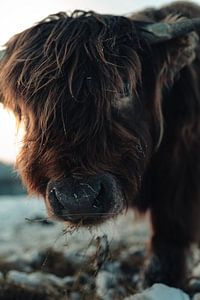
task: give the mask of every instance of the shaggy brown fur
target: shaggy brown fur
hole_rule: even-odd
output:
[[[19,120],[24,122],[26,129],[23,147],[18,157],[17,166],[30,193],[42,194],[45,198],[48,182],[72,175],[77,176],[95,175],[104,172],[113,174],[118,180],[128,205],[138,209],[143,212],[150,209],[154,233],[152,240],[153,257],[146,273],[146,284],[161,282],[176,286],[183,286],[186,274],[185,260],[190,244],[199,240],[200,234],[200,67],[198,36],[195,32],[185,37],[152,46],[138,38],[137,32],[133,26],[132,19],[150,21],[173,22],[183,17],[200,17],[200,7],[187,2],[178,2],[158,10],[150,9],[129,18],[100,15],[90,12],[76,12],[69,16],[64,13],[53,15],[36,25],[13,37],[7,44],[7,53],[0,66],[0,89],[5,106],[13,110]]]

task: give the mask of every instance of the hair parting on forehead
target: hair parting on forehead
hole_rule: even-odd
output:
[[[76,126],[79,121],[86,122],[90,119],[93,134],[101,128],[105,122],[111,120],[111,105],[113,101],[123,94],[124,82],[128,82],[133,94],[136,89],[136,84],[140,76],[140,61],[134,48],[138,41],[134,34],[130,20],[123,17],[99,15],[93,12],[74,11],[70,16],[62,12],[48,17],[34,26],[11,38],[6,45],[7,53],[1,64],[0,77],[1,75],[0,89],[3,94],[4,102],[20,115],[20,111],[28,110],[33,112],[44,132],[49,130],[58,118],[62,120],[65,134],[70,124]],[[76,110],[71,124],[67,123],[68,116]]]

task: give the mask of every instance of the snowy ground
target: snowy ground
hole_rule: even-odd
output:
[[[13,299],[18,287],[17,293],[21,295],[23,287],[32,292],[36,293],[35,297],[29,299],[39,299],[40,293],[43,300],[57,297],[62,300],[63,294],[68,295],[69,299],[105,299],[122,299],[133,292],[132,286],[136,286],[138,279],[138,266],[142,263],[144,254],[144,244],[147,239],[148,233],[147,227],[145,223],[135,223],[133,226],[134,219],[132,213],[119,217],[117,221],[112,221],[94,231],[84,230],[80,230],[73,232],[67,226],[62,223],[49,221],[49,223],[45,221],[47,217],[45,207],[42,200],[23,198],[2,198],[0,208],[0,269],[2,273],[2,280],[9,285],[8,289],[13,291],[11,295],[7,296],[8,291],[4,289],[0,294],[0,299]],[[127,247],[129,250],[129,255],[135,260],[134,265],[135,271],[129,274],[135,284],[129,286],[126,290],[121,282],[123,276],[121,266],[118,261],[118,255],[124,262],[124,267],[128,264]],[[107,235],[109,243],[109,251],[107,251],[107,241],[103,234]],[[107,261],[104,265],[100,272],[98,270],[105,261]],[[38,288],[42,291],[38,294],[35,292]],[[44,296],[44,290],[48,292]],[[119,244],[121,249],[119,254]]]
[[[141,280],[140,271],[144,263],[146,253],[145,246],[149,233],[147,222],[136,222],[131,212],[94,230],[79,230],[74,232],[62,223],[47,221],[46,211],[42,200],[23,198],[7,198],[3,197],[0,202],[0,300],[16,300],[20,299],[43,300],[80,300],[88,299],[119,300],[136,293],[141,288]],[[196,290],[200,290],[200,281],[196,280],[193,284]],[[200,272],[198,263],[195,270],[197,276]],[[200,299],[197,294],[195,300]],[[184,299],[179,297],[174,299]]]
[[[7,255],[11,253],[18,254],[22,253],[27,250],[43,250],[47,248],[53,248],[57,250],[65,250],[70,251],[75,249],[84,248],[93,238],[107,234],[110,245],[129,243],[131,245],[139,244],[143,246],[149,235],[148,231],[147,222],[134,222],[134,215],[130,212],[121,216],[116,220],[108,222],[104,225],[92,230],[80,229],[76,231],[72,231],[67,225],[61,222],[54,222],[48,218],[44,204],[42,200],[18,197],[10,198],[5,196],[2,200],[0,197],[0,226],[1,230],[0,235],[0,255]]]

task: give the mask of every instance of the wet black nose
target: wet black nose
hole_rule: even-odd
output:
[[[116,207],[116,199],[115,195],[117,187],[115,179],[112,176],[105,174],[97,176],[93,176],[86,178],[82,179],[78,179],[71,177],[65,179],[60,181],[55,182],[51,181],[48,185],[47,192],[47,200],[50,207],[51,214],[58,218],[75,223],[82,221],[87,223],[94,222],[99,218],[103,216],[109,215],[114,207]]]

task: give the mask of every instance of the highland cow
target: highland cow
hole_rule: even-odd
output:
[[[32,27],[16,35],[8,41],[0,66],[0,92],[2,101],[6,107],[12,110],[20,122],[25,124],[25,134],[22,148],[17,160],[17,165],[24,183],[31,194],[38,194],[43,196],[50,215],[73,224],[94,225],[115,216],[127,207],[131,207],[143,213],[149,210],[151,215],[153,234],[151,242],[152,257],[145,273],[145,281],[148,285],[159,282],[178,287],[184,286],[187,273],[186,258],[191,244],[200,240],[200,83],[199,28],[200,7],[194,4],[180,1],[160,9],[148,9],[129,18],[121,16],[103,15],[92,12],[75,11],[71,16],[62,12],[51,16]]]

